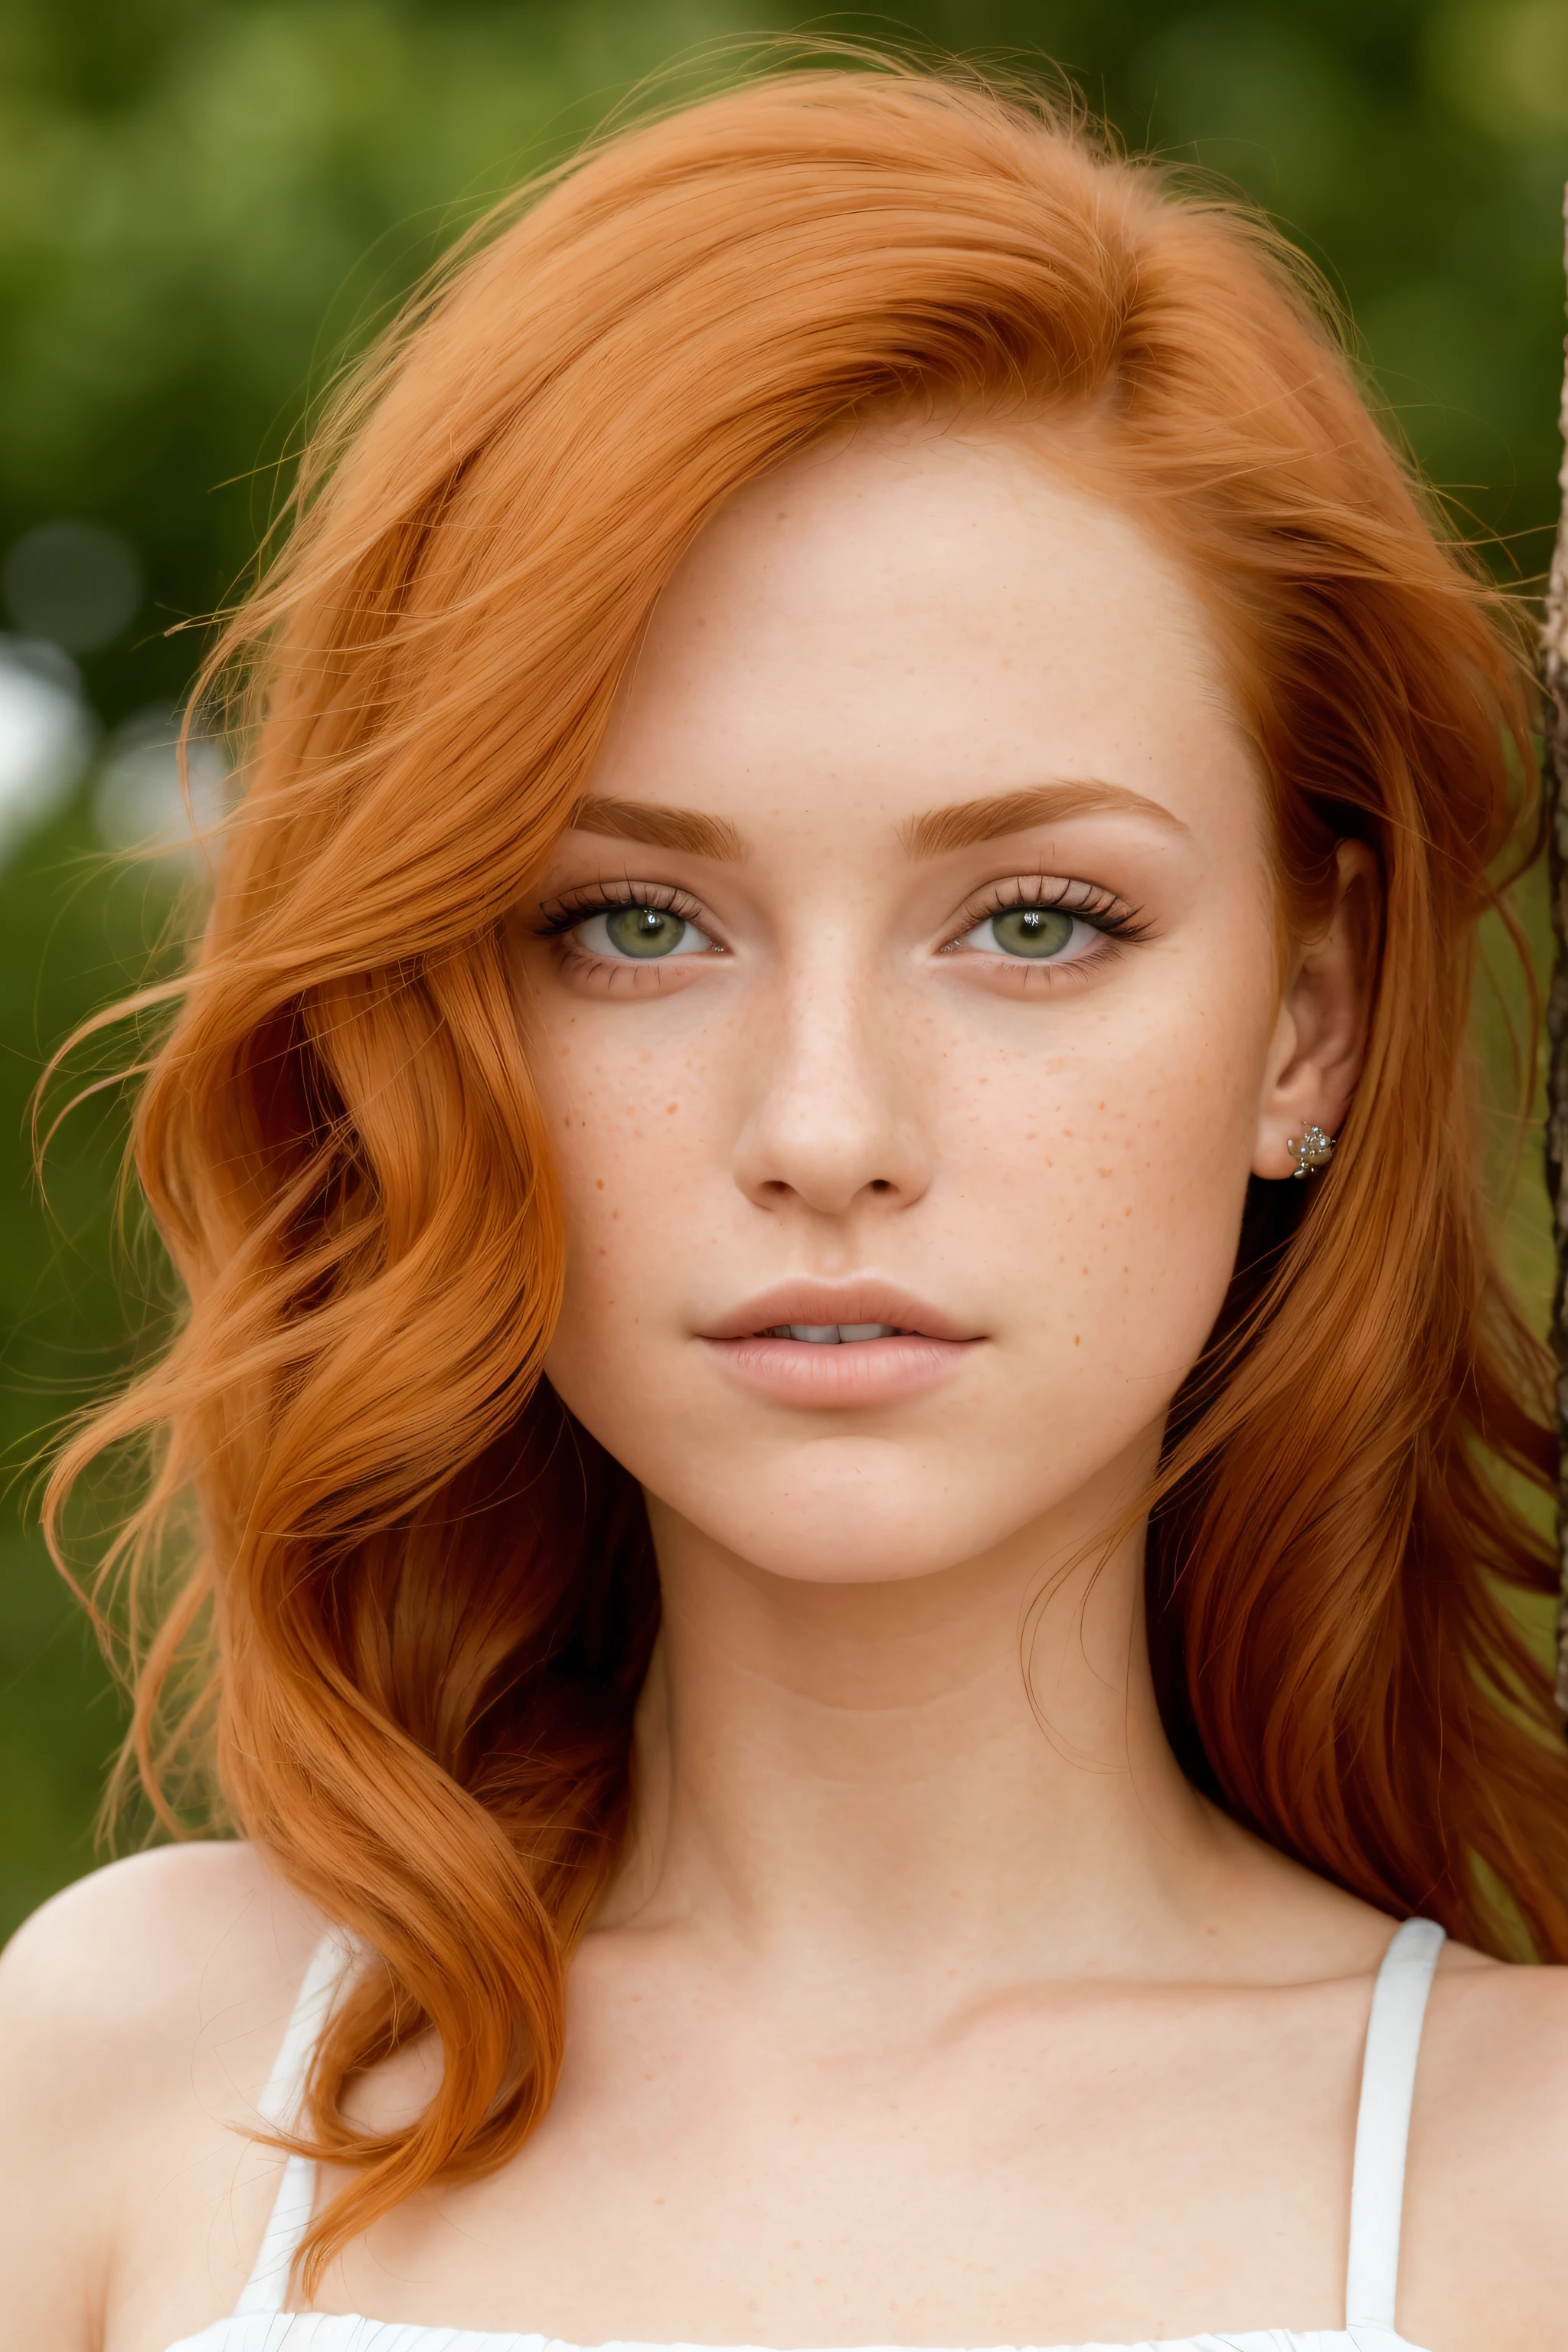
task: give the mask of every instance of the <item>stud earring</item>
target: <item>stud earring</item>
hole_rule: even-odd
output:
[[[1330,1164],[1338,1139],[1330,1137],[1315,1123],[1306,1129],[1302,1139],[1287,1138],[1287,1148],[1296,1158],[1293,1174],[1296,1179],[1302,1179]]]

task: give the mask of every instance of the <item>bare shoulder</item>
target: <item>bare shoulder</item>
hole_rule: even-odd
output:
[[[149,1852],[98,1870],[51,1899],[19,1929],[0,1958],[0,2056],[43,2063],[67,2078],[86,2069],[111,2097],[115,2075],[103,2076],[104,2063],[138,2073],[167,2053],[190,2058],[194,2039],[225,2016],[290,2001],[322,1922],[248,1844],[208,1842]]]
[[[97,1872],[47,1903],[14,1937],[0,1963],[0,2260],[12,2311],[25,2313],[36,2340],[64,2347],[93,2344],[124,2231],[149,2179],[200,2159],[207,2146],[232,2147],[236,2125],[253,2113],[321,1922],[247,1845],[209,1843],[149,1853]]]
[[[1568,2173],[1568,1967],[1508,1965],[1450,1943],[1435,1979],[1419,2061],[1412,2123],[1402,2281],[1409,2270],[1418,2326],[1403,2328],[1417,2341],[1556,2344],[1568,2288],[1568,2240],[1562,2228],[1562,2181]]]
[[[1557,2133],[1561,2150],[1568,2153],[1568,1966],[1510,1964],[1451,1940],[1444,1948],[1435,1979],[1421,2057],[1421,2088],[1471,2099],[1484,2095],[1508,2103],[1518,2134],[1539,2126]]]

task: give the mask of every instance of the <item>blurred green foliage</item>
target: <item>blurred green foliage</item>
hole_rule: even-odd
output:
[[[479,207],[581,135],[640,77],[715,38],[791,29],[803,20],[775,6],[671,0],[0,0],[0,551],[33,525],[63,516],[110,527],[141,553],[148,596],[134,623],[83,661],[88,696],[106,726],[180,696],[200,636],[173,626],[211,611],[246,572],[301,415],[413,275]],[[1017,68],[1048,56],[1068,69],[1129,141],[1226,173],[1304,244],[1347,300],[1399,427],[1504,568],[1539,572],[1553,513],[1562,337],[1561,201],[1568,163],[1568,10],[1562,0],[1254,0],[1231,7],[1126,0],[906,0],[894,16],[813,17],[811,30],[924,41]],[[111,1248],[110,1194],[121,1128],[113,1106],[78,1119],[53,1152],[49,1224],[29,1177],[26,1106],[44,1054],[85,1013],[131,985],[170,913],[171,867],[111,879],[96,853],[86,790],[0,873],[0,1434],[19,1464],[49,1418],[80,1402],[126,1360],[143,1307]],[[0,1931],[92,1858],[88,1827],[119,1718],[96,1654],[21,1512],[30,1481],[17,1478],[0,1530]],[[1524,1285],[1539,1297],[1546,1263],[1543,1221],[1526,1180],[1510,1218],[1510,1252]],[[1489,1056],[1503,1055],[1495,1009],[1481,1023]]]

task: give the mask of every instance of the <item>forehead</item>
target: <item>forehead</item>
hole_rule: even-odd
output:
[[[781,819],[826,795],[838,822],[907,817],[963,793],[1002,791],[1055,777],[1101,777],[1165,803],[1190,823],[1205,790],[1255,786],[1254,764],[1199,600],[1175,563],[1126,516],[1076,488],[1054,468],[1037,436],[928,430],[868,430],[805,456],[743,489],[700,537],[661,598],[624,695],[599,774],[620,797],[679,801],[754,824],[763,804]]]

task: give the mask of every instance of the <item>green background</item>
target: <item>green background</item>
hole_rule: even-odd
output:
[[[581,135],[638,79],[715,38],[802,28],[803,18],[772,7],[535,0],[0,0],[0,552],[37,522],[67,517],[110,527],[140,551],[148,593],[133,623],[84,663],[87,693],[106,727],[181,692],[201,646],[197,621],[233,591],[273,509],[298,420],[412,275],[479,206]],[[1054,58],[1127,139],[1227,174],[1307,246],[1344,296],[1396,425],[1500,567],[1526,579],[1543,570],[1556,501],[1563,182],[1568,174],[1568,8],[1562,0],[1261,0],[1226,10],[1126,0],[961,0],[878,16],[813,17],[812,30],[923,40],[1014,65]],[[30,1176],[26,1108],[44,1055],[80,1015],[132,984],[170,915],[174,867],[110,873],[95,842],[86,785],[72,806],[22,844],[0,875],[0,1433],[13,1473],[0,1521],[0,1933],[94,1858],[89,1822],[120,1719],[104,1673],[28,1521],[40,1432],[110,1378],[158,1316],[153,1254],[112,1237],[110,1202],[119,1132],[112,1108],[78,1118],[53,1150],[47,1217]],[[1539,1312],[1548,1261],[1530,1139],[1505,1221],[1510,1258]],[[1482,1050],[1503,1073],[1502,1025],[1490,998],[1480,1008]],[[1499,1166],[1516,1137],[1499,1115]]]

